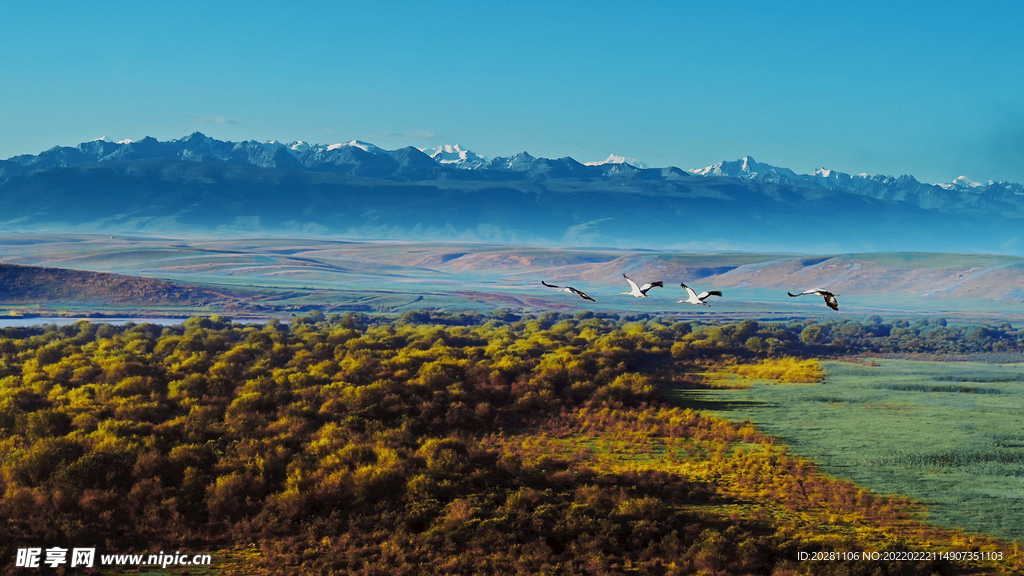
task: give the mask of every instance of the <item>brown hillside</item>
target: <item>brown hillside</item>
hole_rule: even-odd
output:
[[[230,299],[229,295],[199,287],[149,278],[118,274],[0,263],[0,303],[11,304],[42,303],[79,303],[117,305],[157,305],[202,306],[217,302],[224,302]]]

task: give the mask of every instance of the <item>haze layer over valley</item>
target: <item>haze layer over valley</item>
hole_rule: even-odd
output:
[[[36,286],[6,292],[1,303],[13,314],[38,314],[59,309],[100,310],[120,314],[141,309],[168,315],[224,313],[236,318],[285,318],[308,310],[394,313],[423,308],[530,311],[587,309],[623,312],[670,313],[702,318],[791,317],[863,318],[868,315],[941,315],[966,321],[1022,320],[1024,257],[911,253],[806,256],[789,254],[697,254],[607,249],[561,249],[476,243],[374,242],[280,239],[225,239],[200,241],[136,236],[54,235],[0,236],[0,261],[25,266],[39,266]],[[75,279],[61,269],[113,272],[145,277],[136,282],[140,299],[104,297],[102,278]],[[820,286],[842,295],[839,313],[826,309],[818,299],[790,299],[785,293]],[[699,290],[723,290],[725,295],[706,308],[676,303],[686,295],[678,284],[683,281]],[[643,282],[662,279],[666,287],[653,289],[645,300],[619,294],[628,289],[622,273]],[[597,299],[593,303],[541,286],[541,280],[575,286]],[[150,278],[168,280],[168,285],[153,284]],[[67,286],[81,281],[77,292]],[[181,292],[196,295],[181,300]]]

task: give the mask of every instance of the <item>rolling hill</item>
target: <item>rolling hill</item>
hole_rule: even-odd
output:
[[[237,297],[226,291],[215,291],[191,285],[129,275],[56,268],[17,265],[0,263],[0,304],[52,303],[115,306],[187,306],[192,307],[225,306],[237,301]]]
[[[475,243],[411,242],[362,242],[272,238],[193,240],[144,237],[13,235],[0,237],[0,260],[37,268],[5,266],[0,270],[1,302],[9,305],[31,302],[57,307],[72,302],[111,306],[134,305],[141,312],[159,306],[177,307],[183,313],[225,313],[235,317],[284,317],[307,310],[397,312],[422,308],[492,310],[502,308],[537,311],[579,309],[725,315],[729,317],[805,316],[832,313],[815,300],[787,298],[786,293],[819,286],[842,294],[839,318],[876,314],[984,315],[1018,321],[1024,316],[1024,258],[1011,256],[919,253],[876,253],[815,256],[747,253],[701,254],[605,249],[562,249]],[[684,295],[677,283],[684,281],[701,290],[724,289],[726,297],[712,303],[711,310],[675,304]],[[622,273],[642,281],[661,279],[667,286],[652,293],[649,300],[618,295],[626,288]],[[540,281],[573,285],[598,299],[594,304],[542,287]],[[122,275],[94,274],[90,270],[111,270]]]

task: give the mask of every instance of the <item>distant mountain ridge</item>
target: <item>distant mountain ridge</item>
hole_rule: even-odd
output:
[[[451,172],[435,170],[438,166],[466,171],[496,171],[528,174],[534,177],[610,177],[637,170],[651,170],[643,162],[611,154],[605,161],[581,163],[570,157],[554,159],[537,158],[524,151],[509,157],[488,158],[456,145],[445,145],[430,149],[406,147],[391,151],[358,140],[328,145],[313,145],[300,141],[290,143],[246,141],[240,142],[220,141],[195,132],[181,139],[161,142],[149,136],[138,141],[127,140],[112,142],[100,139],[69,147],[56,146],[37,155],[20,155],[1,162],[0,181],[19,167],[30,168],[67,166],[74,164],[156,159],[247,164],[263,168],[338,172],[355,175],[414,180],[452,176]],[[963,176],[944,184],[924,184],[909,176],[850,174],[823,168],[808,174],[798,174],[790,169],[757,162],[750,155],[741,159],[684,171],[695,176],[737,178],[762,183],[839,190],[880,199],[905,201],[917,197],[921,205],[948,207],[958,199],[966,202],[964,208],[973,207],[980,199],[1024,207],[1024,185],[1002,181],[975,182]],[[674,166],[657,170],[679,171]]]
[[[437,177],[438,163],[415,148],[407,147],[392,151],[385,151],[371,144],[354,140],[347,143],[326,146],[309,144],[301,141],[286,144],[274,141],[264,143],[255,141],[231,142],[220,141],[196,132],[184,138],[163,142],[149,136],[141,140],[118,143],[97,140],[81,144],[76,147],[55,147],[36,155],[24,155],[11,158],[6,162],[30,168],[57,167],[93,163],[109,163],[142,160],[156,160],[225,163],[297,171],[327,171],[388,178],[400,178],[407,174],[420,178]]]
[[[852,175],[824,169],[803,175],[747,157],[699,169],[641,168],[614,154],[605,162],[584,164],[570,158],[537,158],[526,152],[489,159],[454,145],[422,151],[411,146],[389,151],[359,140],[327,145],[293,142],[222,142],[197,132],[178,140],[94,141],[0,161],[0,232],[53,231],[223,235],[254,234],[441,240],[473,240],[556,245],[634,247],[658,249],[821,252],[922,251],[1024,253],[1024,185],[1004,182],[975,183],[963,177],[944,185],[923,184],[911,176]]]
[[[837,171],[823,168],[806,175],[797,174],[787,168],[781,168],[757,162],[749,156],[736,161],[724,162],[701,169],[692,169],[687,171],[695,175],[739,178],[757,182],[802,187],[818,187],[830,190],[837,190],[884,200],[912,202],[924,208],[937,208],[970,210],[985,207],[997,210],[1009,210],[1019,212],[1024,216],[1024,186],[1016,183],[990,181],[986,184],[976,183],[962,175],[950,183],[929,185],[919,182],[913,176],[903,175],[898,177],[866,174],[851,175]]]

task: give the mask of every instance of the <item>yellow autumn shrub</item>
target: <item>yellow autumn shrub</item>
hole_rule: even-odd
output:
[[[823,378],[823,372],[820,362],[815,359],[802,360],[792,357],[766,359],[756,364],[746,364],[729,366],[725,369],[753,379],[773,380],[779,382],[796,383],[817,383]]]

